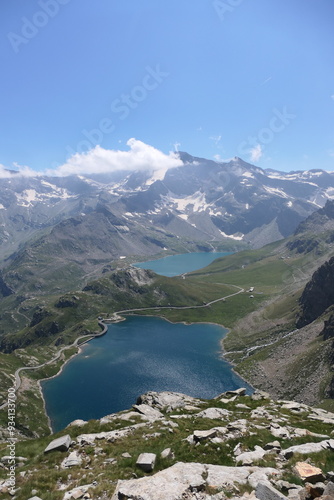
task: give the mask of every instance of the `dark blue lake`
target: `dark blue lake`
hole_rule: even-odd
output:
[[[231,252],[196,252],[194,253],[180,254],[168,256],[156,260],[133,264],[137,267],[152,270],[158,274],[170,277],[193,271],[200,269],[207,266],[216,259],[230,254]]]
[[[139,395],[150,390],[157,391],[175,391],[198,397],[211,398],[226,390],[245,386],[245,382],[232,371],[230,365],[220,357],[220,341],[227,330],[217,325],[207,324],[185,325],[181,323],[172,324],[158,317],[129,317],[126,321],[111,325],[107,334],[90,342],[83,347],[83,351],[69,362],[59,376],[42,382],[42,386],[48,414],[51,419],[54,432],[62,429],[70,422],[78,418],[86,420],[101,417],[111,413],[130,408]]]

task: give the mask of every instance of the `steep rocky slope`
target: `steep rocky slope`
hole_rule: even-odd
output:
[[[157,231],[152,227],[142,227],[119,216],[103,205],[98,205],[96,209],[86,216],[79,216],[67,219],[54,227],[48,235],[44,236],[18,253],[12,260],[10,264],[3,272],[4,278],[17,293],[28,292],[36,294],[70,290],[85,283],[87,275],[91,278],[101,275],[105,266],[109,265],[113,261],[130,256],[153,255],[163,251],[166,244],[173,248],[173,237]]]
[[[313,275],[311,279],[306,286],[300,298],[301,312],[297,322],[297,327],[300,328],[310,323],[318,318],[330,307],[334,305],[334,256],[329,261],[325,262]]]
[[[327,231],[334,231],[334,205],[333,201],[328,200],[323,208],[319,209],[307,218],[301,223],[300,223],[295,232],[296,235],[307,232],[315,235]]]

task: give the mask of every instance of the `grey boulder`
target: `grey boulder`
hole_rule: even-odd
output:
[[[279,491],[270,485],[266,483],[263,483],[259,482],[256,488],[256,497],[260,500],[286,500],[286,496],[282,495]]]
[[[140,454],[137,460],[136,465],[141,469],[146,472],[151,472],[154,468],[156,459],[156,455],[152,453],[143,453],[141,454]]]
[[[53,440],[49,444],[44,451],[44,453],[48,453],[54,451],[66,451],[68,450],[70,446],[72,441],[70,435],[66,435],[61,437]]]

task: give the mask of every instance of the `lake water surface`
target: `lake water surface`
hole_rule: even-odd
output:
[[[220,357],[220,341],[226,330],[218,325],[206,324],[185,325],[181,323],[173,324],[159,318],[138,316],[129,318],[123,322],[111,325],[107,334],[88,343],[82,349],[82,353],[71,360],[60,375],[52,379],[42,382],[47,411],[51,419],[54,431],[60,430],[70,422],[78,418],[86,420],[100,417],[132,407],[139,395],[150,390],[157,391],[167,390],[185,393],[192,396],[211,398],[226,390],[246,385],[231,369],[230,365]]]
[[[211,398],[226,390],[246,386],[251,391],[250,387],[232,371],[231,366],[220,357],[220,341],[226,332],[222,326],[210,324],[199,324],[185,325],[181,323],[172,324],[160,318],[136,316],[131,316],[125,321],[110,325],[106,335],[93,340],[82,347],[82,352],[67,363],[60,376],[41,382],[47,410],[54,431],[58,431],[75,419],[97,419],[114,412],[130,408],[139,395],[150,390],[157,391],[166,390],[180,392],[196,397]],[[159,274],[166,274],[160,258],[160,263]],[[178,268],[176,274],[187,272]],[[201,260],[200,268],[208,264]],[[179,261],[181,256],[172,256]],[[217,258],[220,254],[210,254]],[[189,258],[192,254],[183,256]]]
[[[158,274],[170,277],[193,271],[200,269],[207,266],[216,259],[230,254],[231,252],[196,252],[194,253],[180,254],[168,256],[156,260],[133,264],[137,267],[152,270]]]

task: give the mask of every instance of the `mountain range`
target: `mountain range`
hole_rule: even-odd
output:
[[[285,173],[268,169],[264,170],[236,158],[227,163],[223,163],[194,157],[186,153],[179,153],[183,166],[152,172],[148,166],[147,171],[117,171],[107,174],[73,175],[65,177],[23,176],[14,172],[8,172],[8,177],[1,180],[0,193],[0,239],[1,259],[8,257],[30,239],[38,235],[45,234],[64,220],[75,218],[81,223],[85,217],[101,213],[101,207],[107,208],[114,216],[111,223],[126,234],[128,225],[134,225],[160,229],[162,235],[170,234],[198,241],[243,241],[254,247],[285,237],[292,233],[303,219],[325,204],[326,200],[334,198],[334,173],[316,170]],[[158,243],[156,250],[162,249]]]
[[[165,252],[206,251],[221,249],[257,248],[292,234],[300,222],[325,204],[326,200],[334,198],[334,173],[318,170],[285,173],[272,170],[263,170],[237,158],[225,163],[194,157],[186,153],[178,153],[183,166],[153,172],[149,169],[138,171],[117,171],[107,174],[73,175],[65,177],[25,176],[12,172],[0,182],[0,258],[5,282],[1,287],[3,295],[12,289],[41,291],[50,290],[68,289],[92,276],[101,274],[106,265],[129,256],[136,257],[161,254]]]

